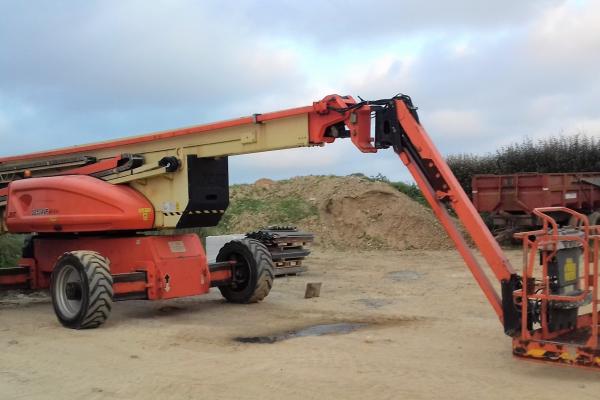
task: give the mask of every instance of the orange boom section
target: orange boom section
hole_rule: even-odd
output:
[[[130,187],[123,185],[114,185],[89,176],[61,176],[16,180],[9,185],[8,201],[6,213],[6,225],[11,232],[18,233],[41,232],[89,232],[151,229],[154,222],[154,210],[146,198]]]

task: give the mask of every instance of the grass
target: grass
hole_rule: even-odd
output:
[[[273,199],[242,198],[232,202],[222,220],[222,224],[226,226],[231,222],[233,216],[237,215],[241,215],[245,213],[264,214],[267,219],[267,224],[286,224],[293,223],[310,216],[317,215],[318,211],[316,207],[297,197],[287,197],[289,198]]]
[[[0,235],[0,268],[12,267],[16,266],[21,254],[21,251],[23,242],[23,238],[18,235],[12,235],[6,234],[4,235]]]
[[[204,228],[200,229],[200,234],[204,236],[226,234],[236,231],[234,224],[237,216],[252,214],[264,216],[265,221],[265,225],[292,225],[305,218],[318,215],[318,211],[317,207],[297,197],[275,198],[268,198],[260,199],[249,197],[232,199],[230,205],[219,223],[216,227]]]

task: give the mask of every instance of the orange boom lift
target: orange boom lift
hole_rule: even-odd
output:
[[[373,153],[390,147],[407,167],[473,275],[513,343],[513,355],[524,358],[596,368],[600,367],[600,350],[598,346],[598,236],[585,215],[558,206],[534,211],[544,227],[538,231],[523,233],[524,264],[520,275],[510,264],[419,121],[417,109],[407,95],[376,101],[356,101],[350,96],[331,95],[309,106],[113,141],[0,159],[0,223],[6,232],[35,233],[26,244],[19,266],[0,270],[1,287],[50,288],[56,316],[63,325],[76,329],[97,327],[107,319],[114,300],[139,299],[164,299],[202,294],[217,286],[227,300],[240,303],[256,302],[266,297],[273,283],[273,264],[267,249],[258,241],[247,239],[229,242],[220,250],[216,263],[208,264],[199,238],[191,234],[160,234],[161,230],[217,225],[228,205],[228,156],[304,146],[323,146],[348,137],[361,152]],[[448,212],[453,210],[498,282],[492,282]],[[576,227],[559,227],[554,219],[565,212],[578,222]]]

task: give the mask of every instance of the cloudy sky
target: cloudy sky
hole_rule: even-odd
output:
[[[463,152],[484,153],[525,136],[536,137],[563,132],[570,134],[582,131],[600,136],[600,1],[588,0],[421,1],[417,0],[277,0],[197,1],[193,0],[137,1],[34,1],[0,0],[0,156],[96,141],[304,105],[332,93],[358,95],[370,99],[388,97],[400,92],[411,95],[419,108],[422,122],[444,154]],[[337,143],[324,149],[300,149],[231,158],[232,182],[249,182],[261,177],[280,178],[306,174],[382,173],[394,179],[410,179],[393,154],[361,155],[347,143]]]

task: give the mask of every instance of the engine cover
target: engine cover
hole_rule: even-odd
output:
[[[8,200],[6,210],[6,225],[9,232],[18,233],[43,232],[93,232],[152,229],[154,222],[154,209],[149,201],[142,195],[127,185],[114,185],[93,177],[82,175],[44,177],[18,180],[11,182],[8,188]]]

